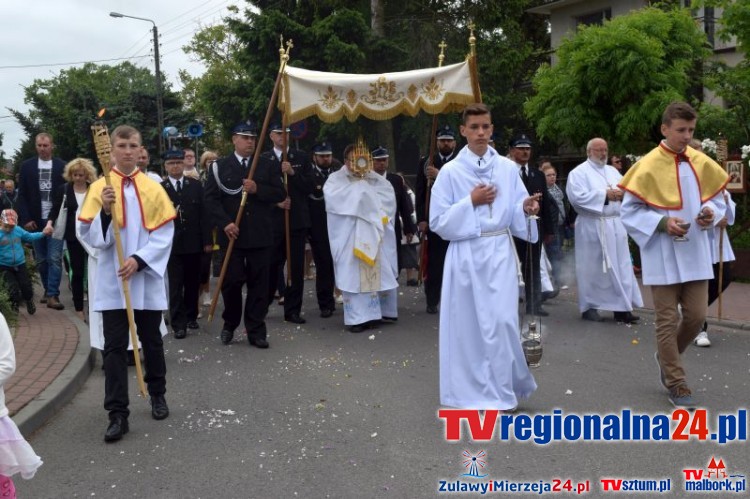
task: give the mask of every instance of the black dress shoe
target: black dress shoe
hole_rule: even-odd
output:
[[[432,306],[428,305],[426,308],[426,312],[429,314],[437,314],[438,312],[438,307],[436,306]]]
[[[116,416],[111,418],[104,437],[105,442],[112,442],[120,440],[124,434],[128,433],[129,429],[128,423],[127,419],[121,416]]]
[[[177,339],[184,339],[186,336],[186,330],[182,329],[174,332],[174,337]]]
[[[416,279],[411,279],[406,281],[407,286],[414,287],[418,286],[418,280]]]
[[[626,312],[614,312],[614,317],[615,321],[624,323],[628,324],[632,324],[640,320],[640,317],[634,315],[630,311]]]
[[[169,410],[165,399],[163,395],[156,395],[151,397],[151,411],[153,419],[158,420],[162,420],[167,418],[169,414]]]
[[[187,328],[190,329],[198,329],[200,328],[199,324],[195,321],[189,321],[187,324]]]
[[[320,317],[325,318],[329,318],[332,316],[333,312],[333,310],[331,309],[322,309],[320,313]]]
[[[587,310],[581,314],[582,319],[585,320],[596,322],[603,322],[604,318],[601,317],[596,309],[589,309]]]
[[[262,338],[256,338],[258,339],[250,338],[249,339],[249,343],[253,346],[260,349],[265,349],[269,348],[269,344],[267,340]]]
[[[528,310],[527,308],[527,315],[529,315],[541,317],[546,317],[550,315],[547,311],[540,307],[539,307],[533,310]]]
[[[349,331],[352,333],[359,333],[363,332],[367,329],[367,325],[365,324],[356,324],[358,325],[353,325],[349,327]]]
[[[398,320],[398,318],[396,317],[389,317],[383,316],[382,319],[384,321],[393,322],[397,322]]]
[[[228,330],[224,329],[225,330],[222,330],[220,335],[221,341],[224,345],[227,345],[231,343],[233,339],[233,331]]]
[[[303,324],[307,321],[298,314],[290,314],[292,315],[285,316],[284,321],[289,322],[297,324]]]
[[[552,291],[548,292],[542,292],[541,297],[542,297],[542,301],[555,298],[559,293],[559,288],[557,288]]]

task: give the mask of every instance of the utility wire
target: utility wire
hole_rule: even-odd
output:
[[[141,55],[129,57],[95,60],[85,61],[39,64],[17,65],[0,66],[0,70],[7,69],[15,69],[38,68],[46,67],[65,66],[93,63],[111,62],[116,61],[136,59],[151,57],[151,54],[144,54],[146,55]]]

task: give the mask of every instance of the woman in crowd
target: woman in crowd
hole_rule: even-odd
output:
[[[88,322],[83,310],[84,292],[84,281],[87,255],[85,250],[77,239],[75,225],[79,208],[82,204],[89,186],[97,177],[96,171],[91,161],[84,158],[77,158],[66,164],[63,174],[66,184],[62,185],[55,194],[52,207],[48,215],[47,227],[53,227],[63,221],[57,221],[61,209],[65,206],[67,210],[63,238],[70,256],[71,276],[71,285],[75,310],[80,319]]]
[[[210,270],[212,258],[212,253],[203,253],[201,261],[199,300],[198,308],[199,312],[198,318],[202,318],[201,307],[201,301],[203,306],[209,306],[211,302],[210,287]],[[206,150],[201,156],[199,162],[201,181],[204,185],[208,174],[212,174],[211,169],[212,165],[218,158],[217,152]],[[212,232],[214,240],[214,250],[217,250],[215,227]]]

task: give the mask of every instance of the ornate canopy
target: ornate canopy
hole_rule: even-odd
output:
[[[374,120],[386,120],[403,113],[414,117],[420,110],[432,114],[458,111],[470,103],[479,101],[478,86],[471,68],[471,57],[464,62],[440,67],[392,73],[358,75],[313,71],[289,66],[285,66],[278,106],[285,115],[287,122],[292,123],[313,115],[325,122],[332,123],[344,117],[353,122],[361,115]]]

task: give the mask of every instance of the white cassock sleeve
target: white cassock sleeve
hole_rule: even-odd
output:
[[[570,203],[573,205],[574,209],[580,213],[584,211],[594,215],[602,216],[606,199],[606,189],[593,189],[584,172],[580,167],[573,170],[567,179],[566,192]]]
[[[481,233],[480,223],[471,200],[471,196],[466,196],[456,202],[452,199],[449,175],[440,175],[432,188],[430,204],[430,215],[429,228],[443,239],[449,241],[459,241],[479,237]]]
[[[635,241],[639,247],[644,248],[652,237],[657,233],[657,228],[664,215],[653,209],[640,199],[628,192],[625,192],[621,207],[621,220],[628,233]]]

